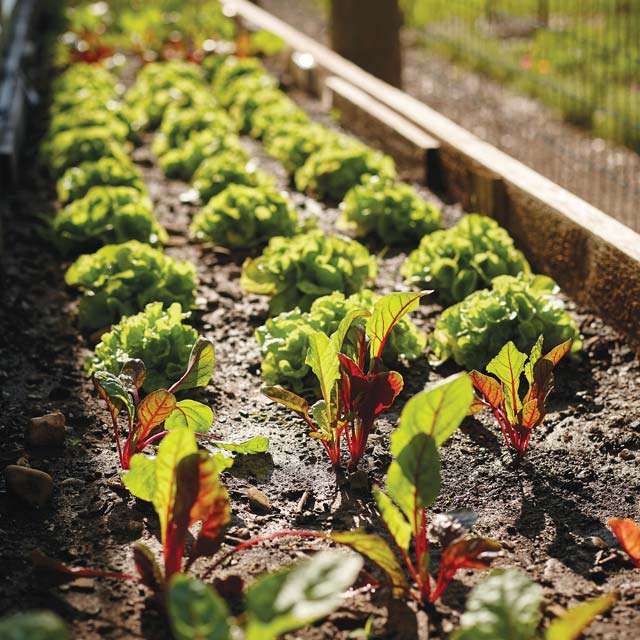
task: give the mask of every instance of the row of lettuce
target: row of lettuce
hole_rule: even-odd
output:
[[[349,137],[310,122],[256,59],[211,55],[199,65],[183,62],[146,65],[126,94],[104,67],[77,63],[55,80],[50,131],[43,146],[43,160],[56,179],[61,208],[46,233],[64,256],[97,249],[79,257],[67,271],[67,282],[82,289],[78,323],[87,330],[113,325],[101,338],[86,366],[111,415],[124,483],[135,496],[151,502],[158,513],[163,547],[162,567],[144,544],[133,545],[137,577],[70,568],[36,553],[36,568],[73,580],[80,575],[103,575],[140,581],[164,599],[176,638],[274,637],[325,616],[339,604],[339,595],[357,580],[362,561],[333,552],[321,552],[305,563],[259,579],[245,592],[243,617],[233,617],[213,588],[188,573],[195,559],[217,553],[230,518],[230,501],[219,474],[234,464],[230,456],[198,449],[198,437],[231,454],[266,451],[266,438],[224,443],[210,436],[214,412],[202,402],[179,398],[182,391],[209,384],[214,366],[214,346],[184,322],[194,304],[197,281],[193,265],[165,256],[159,248],[168,236],[155,219],[146,188],[129,154],[145,132],[157,129],[152,148],[165,175],[191,181],[191,198],[203,205],[191,228],[194,239],[238,250],[267,245],[261,255],[245,260],[241,282],[245,291],[269,296],[271,317],[258,332],[268,396],[298,413],[338,467],[343,462],[341,444],[346,444],[350,469],[363,457],[375,418],[392,405],[403,386],[402,376],[383,364],[399,358],[418,359],[428,340],[408,318],[426,292],[378,296],[371,291],[377,269],[376,260],[363,245],[347,237],[308,229],[270,176],[254,168],[238,136],[246,133],[262,141],[268,154],[283,162],[297,189],[343,205],[340,226],[357,237],[377,234],[387,244],[421,242],[402,268],[408,283],[435,290],[446,309],[429,341],[435,361],[452,357],[466,368],[486,366],[498,379],[461,374],[415,396],[406,404],[391,443],[393,458],[384,490],[374,488],[374,501],[393,541],[360,530],[328,533],[291,531],[278,534],[311,536],[351,547],[379,566],[394,594],[435,603],[459,568],[487,568],[500,550],[496,542],[467,533],[475,519],[469,512],[426,516],[440,490],[439,446],[455,432],[465,415],[478,409],[473,386],[487,406],[491,384],[500,386],[503,398],[510,382],[499,373],[505,359],[522,360],[516,377],[526,374],[532,387],[523,401],[503,408],[505,438],[533,404],[542,420],[545,396],[534,384],[550,383],[553,366],[571,348],[579,348],[577,328],[555,296],[556,286],[547,278],[534,275],[506,232],[484,216],[468,215],[452,230],[440,230],[440,213],[406,184],[397,181],[393,161]],[[489,637],[509,617],[513,602],[506,598],[497,609],[491,599],[496,593],[531,594],[520,637],[532,639],[540,623],[540,590],[517,571],[499,571],[473,592],[457,638]],[[581,614],[559,619],[546,630],[546,638],[580,628],[615,602],[610,595],[583,605]],[[322,398],[312,405],[277,383],[294,390],[318,388]],[[436,580],[428,572],[434,537],[442,550]],[[191,525],[203,523],[188,553],[186,541]],[[160,443],[155,458],[142,453],[153,443]],[[541,334],[554,349],[543,357]],[[522,454],[529,441],[510,445]],[[225,555],[210,567],[209,574],[225,562]],[[532,350],[529,363],[518,348]],[[127,422],[124,442],[119,419]]]

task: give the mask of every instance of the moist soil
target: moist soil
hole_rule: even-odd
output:
[[[133,573],[131,543],[140,538],[159,554],[157,517],[150,504],[132,498],[120,483],[116,449],[107,412],[85,376],[82,365],[93,343],[76,325],[77,294],[64,286],[67,266],[38,235],[39,216],[55,212],[52,182],[31,170],[8,203],[3,264],[3,301],[0,318],[1,467],[19,462],[51,474],[55,486],[51,505],[38,510],[24,505],[0,484],[0,614],[35,608],[53,609],[69,623],[74,638],[169,638],[167,623],[144,587],[133,583],[83,578],[63,587],[51,587],[33,574],[29,555],[35,548],[72,565]],[[619,604],[592,624],[584,637],[636,640],[640,626],[640,575],[619,550],[605,523],[610,516],[639,518],[640,461],[640,361],[625,341],[594,314],[567,301],[585,337],[585,350],[576,360],[560,363],[546,421],[534,434],[526,461],[517,473],[489,416],[465,419],[461,429],[442,447],[443,487],[433,513],[466,507],[478,512],[477,533],[499,540],[504,552],[494,566],[519,568],[544,588],[544,617],[551,620],[565,608],[607,591],[619,591]],[[234,440],[264,434],[271,440],[268,454],[240,457],[224,478],[232,500],[233,519],[220,555],[247,538],[287,529],[344,530],[359,527],[382,534],[383,528],[372,506],[371,484],[382,484],[390,461],[389,436],[408,397],[457,370],[453,365],[431,370],[425,359],[401,369],[406,387],[394,408],[381,419],[358,472],[336,475],[319,443],[307,437],[303,423],[261,395],[260,354],[253,332],[267,318],[267,299],[242,293],[239,281],[244,254],[191,243],[187,227],[197,208],[179,199],[189,185],[164,178],[150,151],[150,135],[134,154],[155,205],[157,217],[171,233],[167,254],[195,263],[200,281],[192,324],[216,345],[216,368],[211,385],[194,396],[215,408],[214,434]],[[439,604],[427,610],[391,598],[388,588],[371,586],[383,578],[372,565],[338,610],[324,621],[295,634],[295,638],[346,638],[373,618],[373,638],[446,638],[457,623],[469,590],[484,577],[484,572],[460,572]],[[194,567],[195,574],[213,579],[239,613],[238,585],[301,558],[324,544],[317,541],[286,537],[234,555],[210,574],[214,559],[200,559]],[[264,154],[259,143],[244,140],[261,167],[275,175],[304,216],[315,216],[327,231],[336,219],[337,210],[293,191],[283,168]],[[65,446],[40,450],[26,445],[24,433],[28,419],[55,410],[63,411],[67,421]],[[376,292],[388,292],[404,286],[398,271],[407,251],[381,252]],[[429,302],[412,315],[421,328],[430,332],[442,308]],[[447,225],[461,215],[461,210],[422,190],[424,196],[443,207]],[[266,493],[271,510],[259,510],[246,494],[252,486]],[[296,95],[317,118],[330,122],[316,103]],[[25,165],[35,166],[36,132]],[[378,253],[383,247],[369,242],[369,249]]]

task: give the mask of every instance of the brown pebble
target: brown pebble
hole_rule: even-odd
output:
[[[50,475],[44,472],[38,470],[16,465],[10,465],[5,468],[4,473],[8,489],[13,494],[33,506],[42,507],[49,501],[53,491],[53,481]]]
[[[634,459],[635,455],[633,452],[626,448],[621,451],[619,455],[621,459],[625,460],[629,460]]]
[[[263,512],[269,512],[273,509],[269,499],[265,493],[254,487],[250,487],[247,492],[247,497],[252,510]]]
[[[55,446],[61,446],[64,442],[66,436],[65,425],[66,422],[64,414],[58,411],[34,418],[29,421],[27,428],[27,440],[30,445],[38,447]]]

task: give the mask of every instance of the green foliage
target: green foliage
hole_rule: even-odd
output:
[[[91,188],[85,196],[72,202],[59,211],[51,223],[51,241],[62,254],[97,249],[100,245],[124,242],[131,239],[154,244],[166,242],[167,238],[166,232],[153,217],[151,202],[147,196],[134,187],[114,186],[96,186]]]
[[[339,145],[337,133],[320,124],[293,122],[288,119],[281,122],[267,130],[264,137],[265,150],[270,156],[280,161],[291,175],[304,165],[309,156],[326,146]],[[352,141],[344,135],[340,140]]]
[[[213,131],[219,136],[229,133],[236,133],[236,128],[233,122],[226,112],[216,107],[214,100],[209,104],[197,105],[185,108],[171,105],[165,111],[160,128],[153,141],[152,150],[156,155],[161,156],[171,149],[181,148],[190,138],[193,133],[209,130]]]
[[[312,193],[321,198],[337,202],[341,201],[349,190],[363,181],[366,176],[378,176],[382,179],[393,179],[397,176],[392,158],[367,148],[355,146],[348,148],[331,146],[323,148],[309,156],[304,165],[296,171],[295,178],[296,186],[298,190]]]
[[[121,163],[129,163],[128,150],[122,141],[118,140],[112,127],[104,126],[96,126],[92,127],[79,127],[62,131],[41,147],[41,157],[52,175],[57,178],[61,177],[68,168],[90,161],[97,161],[103,158],[113,158]]]
[[[339,292],[318,298],[312,304],[309,312],[302,312],[298,309],[282,313],[275,317],[267,320],[265,324],[256,330],[256,337],[262,351],[263,359],[261,367],[263,380],[270,385],[282,384],[298,392],[310,381],[306,378],[311,371],[305,360],[309,345],[309,336],[316,331],[321,331],[328,335],[333,334],[338,328],[342,320],[350,313],[358,309],[372,310],[379,297],[371,291],[365,289],[348,297]],[[403,317],[392,330],[383,353],[383,361],[390,363],[399,358],[414,360],[420,357],[426,345],[426,337],[408,317]],[[363,325],[364,320],[356,320],[356,324]]]
[[[256,89],[252,88],[241,90],[237,93],[229,112],[235,123],[239,131],[244,134],[248,134],[252,129],[254,115],[264,107],[277,105],[282,112],[287,113],[296,109],[295,103],[283,92],[276,87],[268,86],[268,87]]]
[[[341,215],[338,225],[344,230],[354,232],[358,238],[374,233],[388,245],[399,244],[415,244],[424,236],[440,228],[441,213],[436,207],[426,202],[411,185],[403,183],[396,183],[373,176],[362,184],[354,187],[347,193],[341,205]]]
[[[545,342],[550,348],[570,339],[574,339],[572,351],[578,351],[582,346],[577,325],[565,309],[561,300],[557,297],[558,287],[549,277],[538,275],[522,274],[518,277],[500,276],[493,280],[491,290],[476,291],[462,301],[445,310],[437,322],[436,327],[429,340],[429,346],[432,352],[431,362],[436,366],[451,357],[460,365],[468,369],[483,369],[508,341],[513,341],[519,350],[529,352],[540,335],[544,335]]]
[[[515,248],[513,241],[507,231],[490,218],[476,214],[465,215],[453,228],[436,232],[423,238],[418,249],[410,254],[402,267],[402,274],[408,283],[434,289],[445,306],[462,300],[471,293],[481,288],[490,287],[492,279],[501,275],[516,276],[520,273],[528,274],[530,270],[529,264],[523,254]]]
[[[93,254],[83,255],[68,269],[65,278],[67,284],[81,289],[84,294],[79,306],[79,321],[81,326],[91,329],[103,327],[118,321],[123,316],[129,316],[143,310],[146,304],[153,302],[161,302],[167,305],[177,301],[185,309],[190,308],[195,302],[196,275],[194,266],[189,261],[178,261],[145,244],[133,240],[122,244],[105,246]]]
[[[296,232],[298,225],[297,213],[287,198],[273,187],[253,187],[236,184],[231,184],[220,193],[212,198],[199,214],[194,218],[191,231],[199,241],[210,241],[221,246],[231,248],[244,248],[262,244],[275,236],[291,236]]]
[[[242,145],[238,136],[232,133],[220,133],[214,130],[192,132],[186,142],[180,147],[167,150],[159,159],[159,166],[168,177],[187,181],[191,179],[194,173],[205,159],[225,152],[230,151],[238,162],[243,161],[248,162],[248,153]]]
[[[113,100],[106,104],[106,108],[96,109],[95,98],[91,98],[88,102],[86,100],[80,102],[72,108],[59,112],[52,117],[44,144],[51,144],[55,137],[68,130],[90,128],[103,128],[108,131],[115,141],[124,142],[131,136],[129,123],[125,120],[121,105]]]
[[[71,637],[63,621],[54,613],[47,611],[30,611],[13,614],[0,619],[0,639],[5,640],[70,640]]]
[[[251,161],[247,162],[244,157],[231,150],[221,152],[204,160],[195,172],[191,183],[193,188],[199,194],[199,198],[202,203],[208,203],[210,199],[219,194],[231,184],[253,187],[263,187],[272,186],[276,183],[272,176],[257,168],[256,164]]]
[[[214,94],[221,105],[228,108],[234,103],[237,94],[249,90],[258,90],[262,88],[275,87],[277,83],[266,71],[261,62],[256,58],[237,58],[230,55],[218,68],[213,80],[212,87]]]
[[[94,161],[84,162],[78,166],[67,169],[62,177],[57,181],[57,189],[58,199],[64,204],[84,197],[93,186],[125,186],[134,188],[142,194],[146,194],[146,189],[139,171],[131,162],[123,162],[114,158],[106,157]]]
[[[268,295],[271,299],[269,308],[272,315],[298,307],[306,312],[316,298],[338,291],[350,295],[360,290],[376,276],[377,268],[375,260],[363,246],[355,241],[336,235],[326,235],[323,231],[317,230],[296,236],[291,239],[279,237],[272,238],[260,257],[245,260],[241,278],[241,285],[246,292]]]
[[[252,124],[250,135],[257,139],[263,139],[271,131],[276,128],[281,127],[284,123],[299,124],[297,125],[312,126],[305,111],[296,106],[291,100],[282,100],[276,102],[264,105],[255,111],[252,118]]]
[[[87,359],[85,366],[89,375],[97,371],[106,371],[116,376],[126,362],[133,359],[139,359],[148,364],[147,375],[143,387],[145,391],[166,387],[186,369],[190,352],[198,336],[196,330],[182,322],[191,314],[182,312],[181,304],[175,303],[164,309],[161,301],[147,304],[143,312],[124,318],[112,327],[110,331],[102,336],[100,343],[96,347],[94,356]]]

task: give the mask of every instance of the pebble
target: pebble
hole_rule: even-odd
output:
[[[28,423],[26,432],[27,440],[30,445],[38,447],[55,446],[61,446],[64,442],[66,435],[65,426],[66,422],[64,414],[58,411],[33,418]]]
[[[631,451],[630,450],[625,448],[619,454],[620,458],[624,460],[631,460],[635,458],[635,454]]]
[[[70,477],[60,482],[60,487],[73,488],[80,489],[85,487],[86,482],[78,478]]]
[[[247,491],[247,497],[252,510],[262,512],[269,512],[272,510],[272,506],[268,497],[265,493],[254,487],[250,487]]]
[[[38,470],[16,465],[9,465],[4,469],[4,474],[9,491],[16,496],[19,497],[31,506],[42,507],[49,501],[53,491],[53,481],[50,475],[44,472]]]

